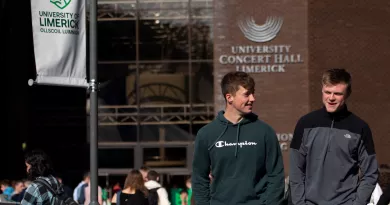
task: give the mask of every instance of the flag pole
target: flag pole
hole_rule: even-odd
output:
[[[98,198],[98,158],[97,154],[98,148],[98,142],[97,138],[98,134],[98,93],[97,70],[97,0],[89,0],[90,4],[89,27],[89,38],[90,72],[90,184],[90,188],[91,198],[90,205],[99,205]]]

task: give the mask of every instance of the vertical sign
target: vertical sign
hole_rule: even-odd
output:
[[[31,0],[32,18],[34,49],[37,75],[36,84],[42,84],[70,86],[75,86],[88,87],[86,76],[86,40],[85,17],[85,0]]]

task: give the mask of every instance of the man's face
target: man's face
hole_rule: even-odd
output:
[[[192,184],[190,180],[189,179],[186,183],[186,187],[189,189],[193,188],[192,187]]]
[[[241,114],[247,114],[252,112],[253,103],[255,102],[255,99],[253,91],[248,90],[241,86],[238,87],[240,88],[236,91],[235,95],[229,94],[226,95],[226,98],[229,104],[231,104],[233,108],[239,112]]]
[[[343,105],[344,105],[347,98],[347,84],[343,83],[333,85],[329,84],[323,85],[322,90],[322,100],[324,105],[325,105],[327,112],[333,113],[336,112],[341,109]]]
[[[143,178],[144,182],[148,181],[147,176],[148,172],[144,170],[140,170],[141,174]]]
[[[88,183],[90,182],[90,176],[89,176],[85,178],[85,182]]]
[[[15,186],[15,190],[18,194],[19,193],[24,189],[24,184],[21,182],[20,182],[16,184]]]
[[[31,165],[26,162],[25,164],[26,166],[26,171],[28,174],[31,167]]]
[[[7,187],[7,186],[2,184],[1,187],[1,191],[4,192]]]

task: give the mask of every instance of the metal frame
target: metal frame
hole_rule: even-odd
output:
[[[146,15],[142,15],[142,20],[153,20],[176,19],[188,19],[190,18],[198,20],[212,20],[213,16],[211,12],[213,5],[211,0],[143,0],[121,1],[99,0],[98,3],[98,21],[114,21],[139,20],[139,10]],[[192,4],[199,4],[202,6],[196,6],[195,9],[202,10],[201,15],[192,16],[186,12],[182,13],[179,11],[187,11],[191,12],[192,8]],[[169,6],[178,5],[178,3],[188,3],[188,8],[172,8],[168,6],[161,8],[162,5],[172,4]],[[160,6],[159,8],[138,9],[140,4],[154,4]],[[156,11],[163,12],[163,15],[155,15]]]
[[[133,105],[99,106],[99,125],[102,126],[136,125],[157,125],[180,124],[206,124],[212,121],[214,114],[213,104],[168,104],[152,105],[147,104],[143,105]],[[147,112],[136,112],[142,109],[147,109]]]
[[[208,124],[214,117],[214,104],[193,104],[193,79],[190,77],[188,82],[189,86],[188,104],[174,104],[152,105],[141,104],[140,87],[140,75],[143,70],[142,64],[160,64],[165,62],[174,63],[188,63],[188,72],[193,73],[192,63],[211,63],[213,59],[192,59],[192,34],[196,32],[196,28],[192,28],[195,22],[205,21],[210,22],[213,18],[212,14],[213,0],[98,0],[97,5],[97,21],[124,21],[128,20],[135,21],[135,41],[136,52],[135,61],[97,62],[100,64],[128,64],[134,66],[128,70],[134,70],[136,86],[135,87],[135,105],[98,106],[98,120],[99,126],[111,126],[136,125],[137,129],[137,142],[102,142],[98,143],[99,149],[126,148],[130,148],[134,149],[134,167],[137,168],[141,166],[143,162],[143,149],[150,147],[158,148],[175,147],[186,147],[187,153],[186,168],[167,168],[155,169],[161,173],[190,174],[193,149],[193,139],[183,139],[187,141],[163,143],[164,139],[159,142],[141,142],[140,138],[141,132],[141,125],[175,125],[185,124],[189,125],[189,133],[193,133],[193,124]],[[187,27],[188,47],[184,48],[188,53],[188,59],[184,60],[167,60],[145,61],[140,61],[140,20],[159,20],[163,21],[167,19],[169,20],[178,19],[187,20]],[[130,169],[111,169],[99,169],[99,175],[112,174],[127,174]]]
[[[183,141],[179,142],[177,141],[175,142],[171,142],[167,144],[162,144],[158,142],[138,142],[140,143],[134,142],[99,142],[99,149],[111,149],[115,148],[120,149],[125,149],[127,148],[134,149],[134,166],[136,169],[136,163],[135,165],[136,160],[143,162],[143,148],[170,148],[181,147],[179,148],[186,147],[186,167],[178,168],[152,168],[161,174],[189,175],[190,175],[192,171],[192,157],[194,142],[190,141]],[[122,175],[127,175],[132,168],[99,168],[99,176]],[[141,151],[141,155],[137,157],[135,152],[138,147]]]

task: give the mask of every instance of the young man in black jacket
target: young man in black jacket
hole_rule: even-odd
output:
[[[346,104],[347,99],[351,93],[351,77],[349,73],[343,69],[330,69],[323,74],[322,83],[322,99],[324,106],[320,109],[312,112],[302,117],[298,122],[295,129],[290,151],[290,169],[289,173],[292,201],[294,205],[367,205],[378,179],[378,166],[375,153],[374,145],[369,125],[354,114],[349,111]],[[359,182],[359,168],[362,174],[361,180]]]
[[[267,124],[259,119],[252,111],[255,99],[254,94],[254,89],[255,85],[254,81],[247,73],[241,72],[232,72],[224,76],[221,83],[222,92],[226,102],[226,107],[224,111],[220,111],[216,119],[199,130],[195,142],[195,149],[193,165],[193,174],[192,181],[193,195],[196,205],[279,205],[283,199],[284,189],[284,171],[282,157],[279,142],[273,129]],[[210,186],[210,181],[209,174],[211,168],[213,179]]]

